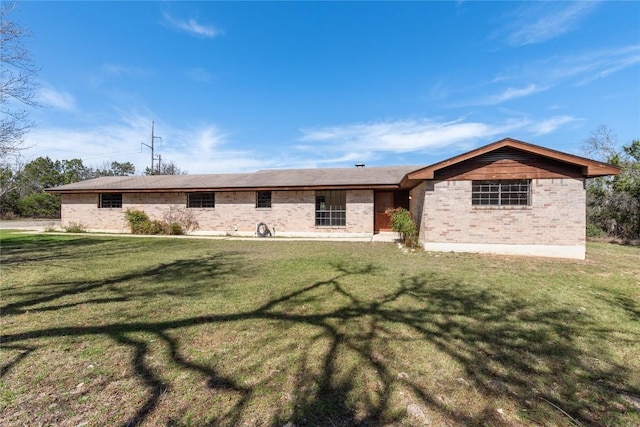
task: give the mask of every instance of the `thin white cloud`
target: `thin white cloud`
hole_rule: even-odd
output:
[[[74,96],[67,92],[57,90],[49,86],[45,86],[39,89],[38,99],[40,103],[45,106],[66,111],[76,111],[76,102]]]
[[[151,150],[140,143],[150,144],[151,125],[154,115],[151,111],[120,111],[117,118],[110,120],[110,124],[99,124],[80,128],[54,127],[36,127],[26,137],[25,145],[30,147],[24,154],[25,160],[29,161],[41,156],[48,156],[53,159],[65,159],[80,158],[86,166],[98,167],[109,161],[131,162],[135,164],[137,174],[141,174],[151,164]],[[239,149],[230,148],[227,141],[228,135],[212,124],[206,124],[181,128],[174,127],[161,121],[155,121],[155,134],[163,139],[155,141],[155,156],[160,155],[163,162],[173,162],[181,169],[193,173],[221,173],[250,171],[277,166],[278,159],[265,159],[262,153]]]
[[[94,87],[99,87],[109,81],[116,79],[131,78],[140,79],[144,79],[152,76],[153,72],[149,69],[137,66],[109,63],[103,63],[98,70],[90,79],[91,83]]]
[[[451,84],[450,87],[444,87],[439,83],[432,89],[432,99],[440,101],[444,98],[449,98],[448,107],[458,107],[476,105],[495,105],[544,92],[557,87],[576,86],[581,86],[589,84],[596,80],[608,78],[621,71],[640,64],[640,44],[596,50],[559,56],[553,56],[540,60],[517,66],[512,65],[507,69],[501,71],[492,79],[472,85]],[[495,92],[487,96],[487,92]],[[477,94],[482,91],[486,94]],[[455,98],[464,99],[456,101]]]
[[[640,48],[638,53],[625,57],[618,58],[604,63],[597,64],[597,67],[592,67],[592,70],[581,80],[576,84],[580,86],[588,84],[595,80],[607,77],[625,69],[640,63]]]
[[[640,62],[640,44],[636,44],[615,48],[603,49],[590,51],[572,55],[565,55],[561,57],[552,57],[535,64],[531,64],[531,73],[535,73],[543,69],[547,71],[549,78],[557,80],[572,78],[591,81],[602,77],[606,77]]]
[[[338,126],[302,130],[303,135],[301,140],[307,143],[311,142],[322,143],[322,150],[355,151],[377,151],[399,153],[403,153],[433,149],[465,143],[471,140],[485,139],[504,134],[524,127],[527,123],[522,120],[509,121],[499,124],[457,121],[449,122],[439,122],[426,119],[417,120],[413,119],[360,124],[361,123]]]
[[[172,17],[168,12],[164,12],[163,15],[164,23],[170,27],[187,33],[195,36],[207,38],[214,38],[225,33],[223,30],[219,29],[212,25],[201,24],[196,19],[192,18],[185,20]]]
[[[524,117],[513,118],[497,123],[469,122],[461,120],[446,122],[423,119],[388,121],[373,123],[361,123],[302,130],[303,135],[300,139],[304,142],[306,151],[314,150],[320,153],[354,153],[363,152],[370,158],[376,153],[398,153],[427,152],[445,147],[449,149],[467,148],[478,141],[487,142],[494,138],[501,138],[516,133],[538,135],[548,134],[569,123],[577,121],[573,116],[555,116],[540,120]]]
[[[561,116],[555,116],[538,122],[532,123],[528,130],[537,136],[551,133],[563,125],[576,122],[580,120],[571,116],[563,115]]]
[[[187,70],[186,74],[188,78],[194,81],[206,83],[210,82],[214,77],[205,69],[201,67],[197,67]]]
[[[389,155],[404,155],[405,161],[412,163],[422,163],[435,152],[446,152],[469,149],[479,144],[514,135],[524,139],[528,135],[541,135],[550,133],[577,120],[570,116],[558,116],[536,119],[526,116],[517,116],[496,122],[469,121],[465,118],[449,121],[418,118],[329,126],[303,130],[299,146],[283,146],[281,152],[273,151],[267,156],[258,148],[239,148],[233,136],[213,123],[189,124],[174,126],[157,117],[152,111],[143,109],[119,111],[105,123],[79,127],[36,127],[28,134],[25,143],[30,148],[25,154],[25,160],[29,161],[39,156],[48,156],[57,160],[79,158],[88,166],[96,167],[112,161],[132,162],[135,166],[139,175],[151,164],[151,152],[145,144],[150,144],[151,124],[155,117],[155,134],[163,139],[155,141],[155,155],[162,155],[162,162],[174,162],[179,168],[192,174],[249,172],[261,169],[340,166],[361,162],[390,164]],[[414,157],[424,160],[411,162]]]
[[[506,42],[512,46],[521,46],[545,42],[560,36],[575,29],[599,4],[595,1],[578,1],[569,3],[563,2],[542,2],[528,3],[517,10],[515,19],[509,19],[510,23],[504,28],[499,31],[506,34]]]
[[[129,66],[120,64],[104,63],[101,68],[104,73],[109,75],[116,76],[139,77],[143,77],[148,76],[149,72],[143,68],[135,66]]]
[[[535,84],[531,83],[521,88],[516,88],[510,87],[504,90],[498,94],[489,96],[477,101],[472,104],[474,105],[494,105],[509,101],[514,99],[523,97],[531,95],[545,90],[545,88],[540,87]]]

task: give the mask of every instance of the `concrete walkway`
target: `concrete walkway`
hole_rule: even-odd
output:
[[[16,220],[0,220],[0,229],[26,230],[27,231],[43,231],[46,229],[60,229],[60,219],[18,219]]]
[[[93,233],[87,232],[80,235],[88,235],[93,234],[105,236],[156,237],[193,238],[225,240],[240,240],[289,241],[334,241],[357,242],[376,242],[393,243],[398,241],[399,237],[398,233],[392,232],[382,232],[371,236],[355,237],[286,237],[264,238],[237,236],[231,236],[209,235],[203,232],[193,235],[171,236],[158,235],[154,236],[144,235],[135,235],[123,233]],[[20,219],[16,220],[0,220],[0,229],[6,229],[42,232],[48,230],[61,230],[60,220],[50,219],[37,220],[31,219]]]

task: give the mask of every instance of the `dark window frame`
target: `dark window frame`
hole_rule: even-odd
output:
[[[122,193],[100,193],[99,196],[98,208],[103,209],[121,209],[123,205],[122,197]]]
[[[187,208],[205,208],[210,209],[215,208],[215,192],[191,192],[187,194]]]
[[[476,207],[486,207],[484,206],[494,207],[531,206],[531,179],[513,179],[511,180],[474,180],[472,183],[472,205]]]
[[[323,190],[321,191],[316,191],[315,198],[315,225],[321,227],[346,227],[346,190]]]
[[[256,203],[255,207],[258,208],[262,208],[266,209],[272,207],[272,191],[256,191]]]

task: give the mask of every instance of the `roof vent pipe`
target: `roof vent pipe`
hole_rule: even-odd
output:
[[[364,168],[365,166],[365,164],[363,163],[356,163],[355,166],[357,168]]]

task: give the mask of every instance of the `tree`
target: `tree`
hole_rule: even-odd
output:
[[[108,176],[127,176],[135,174],[135,166],[131,162],[127,162],[121,163],[113,160],[110,164],[106,162],[104,163],[102,168],[95,169],[95,177]]]
[[[19,186],[19,180],[18,178],[21,172],[23,165],[18,159],[14,165],[8,166],[0,165],[0,217],[5,218],[6,213],[14,213],[17,202],[19,198],[18,188]]]
[[[93,170],[84,166],[82,160],[78,159],[64,160],[53,160],[48,157],[40,157],[22,166],[0,168],[0,183],[2,187],[2,200],[0,204],[3,213],[12,212],[25,217],[52,217],[59,215],[60,196],[46,193],[45,189],[59,185],[72,183],[93,177]]]
[[[60,180],[61,184],[66,184],[86,180],[94,177],[94,171],[90,168],[83,165],[82,159],[76,159],[57,161],[55,162],[55,166],[60,175]]]
[[[160,165],[158,170],[151,170],[148,166],[143,173],[146,175],[186,175],[189,171],[182,170],[173,162],[169,162],[167,163],[163,163]]]
[[[29,118],[27,107],[39,106],[36,97],[36,93],[38,86],[36,79],[38,70],[29,52],[24,45],[24,39],[30,35],[25,29],[11,20],[10,15],[16,8],[15,3],[7,2],[0,2],[0,110],[1,114],[0,123],[0,167],[10,167],[12,158],[18,156],[23,149],[24,135],[35,125]]]
[[[588,233],[592,235],[603,234],[629,239],[640,239],[640,140],[634,140],[629,145],[625,145],[620,148],[615,134],[606,126],[602,125],[592,132],[591,136],[585,142],[585,150],[591,155],[619,167],[622,171],[615,177],[601,177],[590,180],[587,184],[587,211]]]

